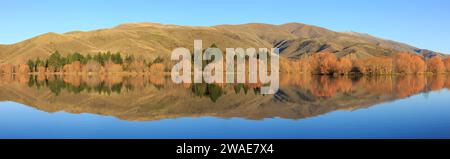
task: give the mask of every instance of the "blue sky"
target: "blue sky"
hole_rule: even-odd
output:
[[[122,23],[133,22],[154,22],[184,25],[207,26],[221,24],[238,24],[254,22],[276,24],[291,22],[298,22],[315,25],[338,31],[353,31],[367,33],[380,37],[410,44],[422,48],[426,48],[441,52],[450,53],[450,1],[446,0],[379,0],[375,1],[369,0],[279,0],[250,0],[246,1],[240,0],[215,1],[209,0],[152,0],[80,0],[74,1],[42,0],[38,1],[20,0],[6,0],[1,2],[0,17],[0,44],[9,44],[21,41],[46,32],[55,32],[62,33],[75,30],[90,30],[94,29],[112,27]]]

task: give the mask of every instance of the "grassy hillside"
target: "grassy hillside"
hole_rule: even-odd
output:
[[[350,32],[336,32],[323,28],[297,23],[290,23],[281,25],[259,24],[254,23],[250,24],[236,25],[221,25],[209,27],[200,27],[168,25],[153,23],[131,23],[129,24],[123,24],[112,28],[89,31],[85,32],[79,31],[70,32],[62,34],[52,33],[45,34],[11,45],[0,45],[0,63],[10,63],[15,64],[24,63],[27,59],[46,58],[53,52],[58,51],[63,55],[78,52],[85,55],[91,53],[104,52],[109,51],[116,52],[120,52],[125,55],[132,54],[136,57],[151,59],[161,56],[168,56],[173,49],[179,47],[183,47],[192,48],[194,39],[202,39],[204,48],[214,43],[221,47],[280,47],[282,56],[295,59],[314,53],[325,50],[329,50],[339,56],[345,56],[349,54],[355,54],[359,58],[365,58],[373,56],[388,55],[401,51],[417,52],[421,52],[420,49],[404,44],[378,38],[365,34]]]

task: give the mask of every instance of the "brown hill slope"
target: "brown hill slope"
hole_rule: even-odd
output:
[[[208,27],[200,27],[168,25],[153,23],[131,23],[129,24],[123,24],[113,28],[96,30],[84,32],[78,31],[61,34],[53,33],[48,33],[11,45],[0,45],[0,63],[12,63],[14,64],[23,63],[28,59],[45,58],[55,51],[59,51],[63,55],[76,52],[84,54],[109,51],[136,55],[134,56],[150,59],[160,56],[168,56],[172,50],[178,47],[193,48],[193,40],[198,39],[202,39],[204,48],[215,42],[220,47],[280,47],[282,56],[292,58],[297,58],[324,50],[328,50],[333,52],[340,56],[344,56],[350,54],[356,54],[356,57],[363,58],[381,55],[388,55],[400,51],[408,51],[413,52],[420,49],[408,45],[378,38],[369,35],[357,33],[346,33],[336,32],[322,28],[298,23],[291,23],[280,25],[261,24],[223,25]]]

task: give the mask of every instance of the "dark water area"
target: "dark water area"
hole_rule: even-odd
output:
[[[162,75],[74,75],[57,76],[2,75],[0,85],[0,138],[234,138],[271,138],[275,139],[308,138],[450,138],[450,77],[444,75],[432,76],[408,76],[344,77],[280,75],[280,89],[275,95],[263,95],[259,93],[261,85],[253,84],[174,84],[169,77]]]

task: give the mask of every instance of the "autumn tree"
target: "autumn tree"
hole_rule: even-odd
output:
[[[415,74],[426,71],[425,70],[426,66],[424,61],[420,56],[411,54],[406,52],[400,52],[402,53],[398,53],[394,58],[395,68],[397,73],[410,74]]]
[[[336,72],[336,67],[337,59],[335,55],[331,53],[327,52],[321,52],[315,54],[311,57],[310,64],[312,71],[313,74],[323,74],[321,75],[328,74],[332,74]]]
[[[447,72],[450,72],[450,57],[443,60],[443,61],[445,68]]]
[[[386,57],[382,56],[384,57],[373,57],[359,61],[355,64],[359,71],[364,74],[378,75],[383,74],[392,74],[393,72],[392,67],[393,69],[393,62],[391,58],[390,57]]]
[[[88,64],[85,64],[82,71],[85,72],[100,72],[102,69],[102,65],[98,62],[94,60],[91,60],[86,63]]]
[[[290,61],[288,59],[284,58],[280,58],[279,65],[279,67],[282,72],[289,73],[293,72],[292,69],[293,66],[292,66]]]
[[[439,73],[444,73],[445,71],[445,67],[444,63],[441,58],[440,56],[435,56],[431,58],[428,61],[427,70],[430,72],[438,74]]]
[[[311,71],[311,67],[309,62],[307,60],[309,59],[302,59],[298,61],[297,66],[298,67],[300,72],[303,73],[310,73]]]
[[[348,58],[340,58],[336,63],[336,65],[335,65],[337,73],[342,74],[346,74],[350,72],[351,72],[353,65],[352,66],[352,61]]]
[[[412,72],[411,69],[410,57],[409,53],[405,53],[403,52],[398,54],[397,54],[394,59],[395,63],[396,72],[398,73],[402,73],[409,74]]]
[[[412,65],[411,67],[411,71],[416,74],[419,73],[425,72],[427,68],[425,61],[419,56],[417,55],[412,55],[411,60]]]

